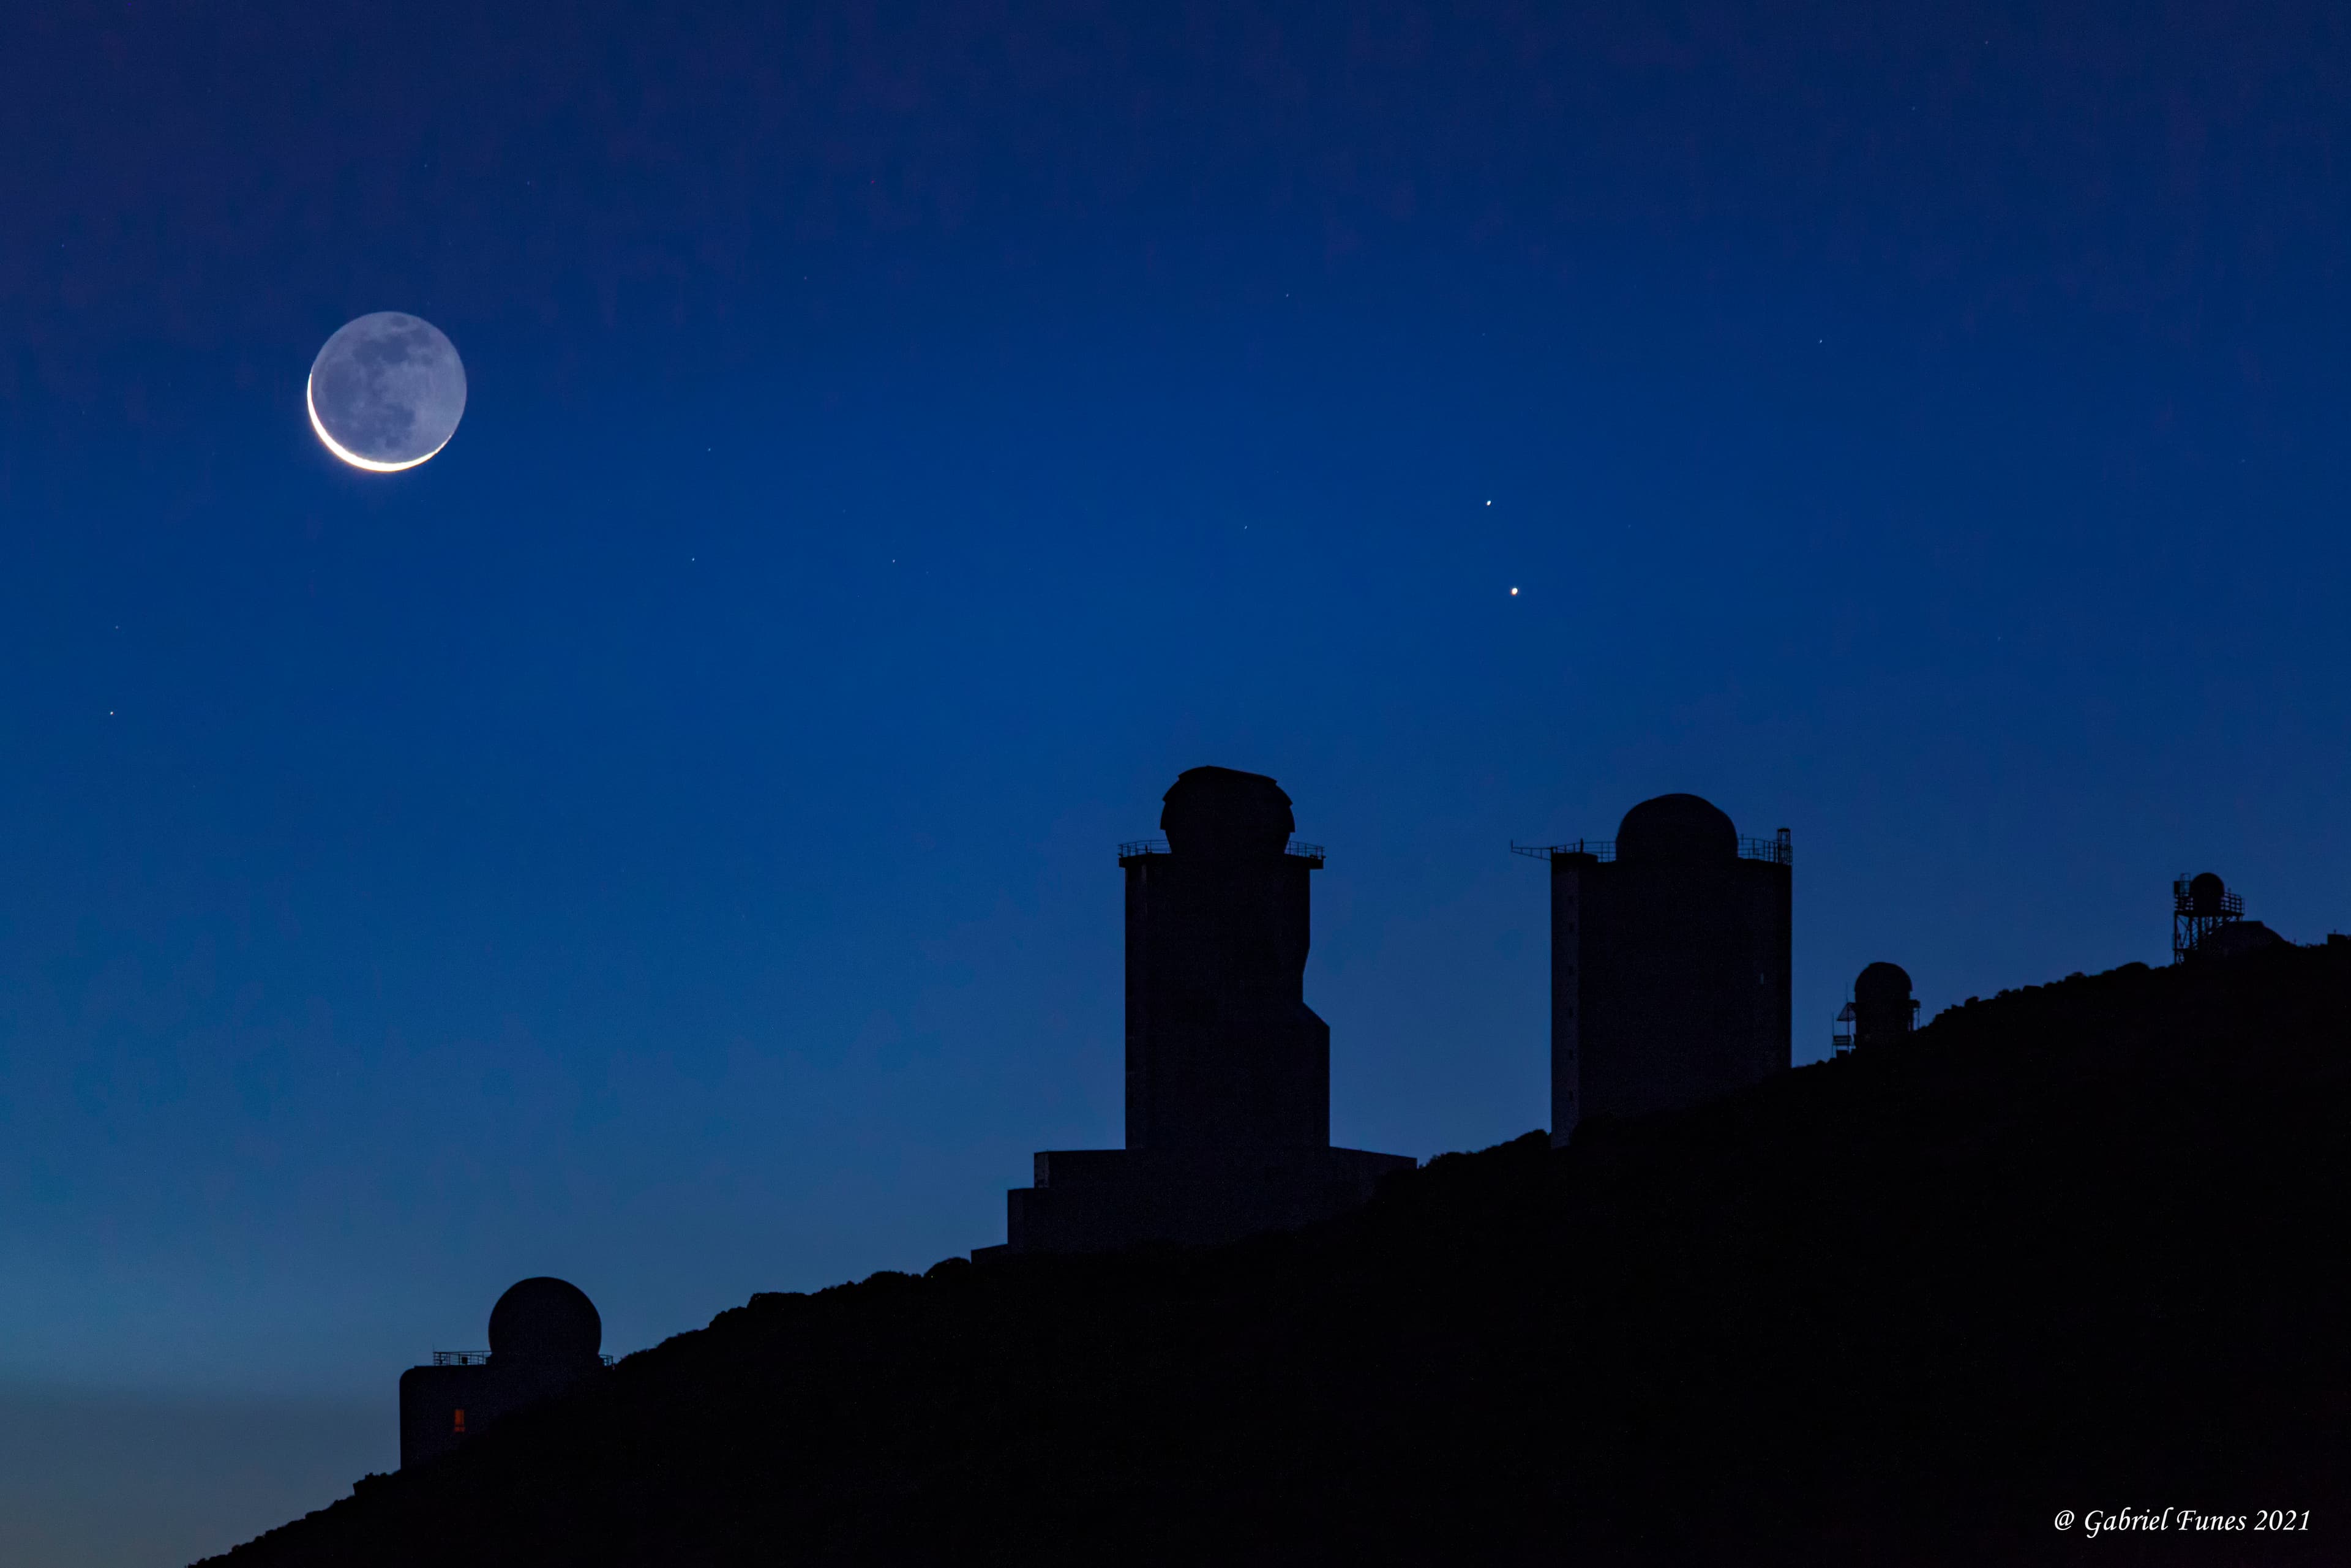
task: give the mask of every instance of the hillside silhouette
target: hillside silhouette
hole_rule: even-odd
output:
[[[1541,1133],[1389,1178],[1368,1207],[1311,1230],[1208,1249],[948,1263],[808,1294],[767,1294],[622,1363],[584,1392],[517,1414],[446,1458],[360,1483],[351,1496],[214,1561],[241,1568],[421,1563],[1668,1562],[2342,1561],[2350,1551],[2351,1341],[2343,1325],[2351,1264],[2351,944],[2065,979],[1951,1009],[1902,1044],[1802,1068],[1700,1109],[1633,1122],[1589,1121],[1557,1152]],[[2056,1511],[2169,1507],[2241,1516],[2265,1507],[2313,1511],[2310,1534],[2084,1538],[2053,1529]]]

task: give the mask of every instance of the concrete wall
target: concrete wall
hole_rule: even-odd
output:
[[[551,1366],[526,1362],[502,1364],[496,1358],[490,1364],[464,1366],[415,1366],[403,1373],[399,1383],[401,1462],[402,1468],[434,1458],[459,1446],[507,1414],[565,1391],[602,1370],[601,1364]],[[465,1417],[464,1432],[456,1431],[454,1412],[463,1409]]]

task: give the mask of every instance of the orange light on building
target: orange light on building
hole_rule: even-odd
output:
[[[465,1428],[465,1411],[462,1408],[457,1408],[454,1412],[453,1432],[456,1435],[464,1435]]]

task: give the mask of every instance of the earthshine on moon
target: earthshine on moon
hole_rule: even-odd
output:
[[[349,465],[370,472],[387,473],[415,467],[436,455],[449,441],[465,412],[466,386],[463,364],[448,338],[428,322],[401,312],[384,311],[359,317],[335,332],[318,353],[306,385],[306,402],[314,432],[332,454]]]

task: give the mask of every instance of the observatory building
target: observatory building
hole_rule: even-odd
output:
[[[1331,1147],[1329,1140],[1329,1027],[1302,1000],[1302,977],[1310,949],[1311,874],[1324,864],[1321,847],[1293,842],[1291,800],[1270,777],[1207,766],[1186,770],[1164,797],[1163,840],[1123,844],[1118,861],[1125,878],[1125,1148],[1038,1152],[1032,1186],[1008,1193],[1008,1243],[974,1254],[1102,1251],[1155,1240],[1206,1245],[1328,1218],[1368,1200],[1384,1173],[1414,1167],[1412,1157]]]
[[[2209,871],[2190,878],[2182,875],[2173,883],[2173,961],[2176,965],[2192,956],[2230,957],[2282,943],[2284,939],[2259,921],[2244,920],[2242,896],[2228,889],[2218,875]]]
[[[1918,1004],[1913,998],[1910,976],[1897,965],[1881,961],[1869,964],[1854,981],[1851,998],[1836,1016],[1837,1029],[1833,1032],[1832,1055],[1840,1057],[1853,1050],[1903,1041],[1915,1030]]]
[[[435,1351],[432,1364],[411,1368],[399,1379],[401,1462],[402,1469],[445,1453],[506,1414],[568,1389],[611,1364],[601,1353],[601,1319],[587,1294],[563,1280],[539,1276],[517,1282],[497,1300],[488,1322],[488,1353]]]
[[[1552,1125],[1553,1145],[1563,1145],[1586,1115],[1634,1116],[1687,1106],[1752,1083],[1791,1066],[1792,850],[1788,829],[1771,840],[1741,839],[1729,816],[1694,794],[1670,794],[1642,802],[1626,813],[1614,840],[1513,849],[1550,862],[1552,893]]]

